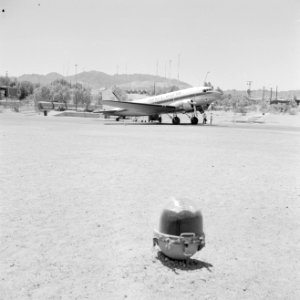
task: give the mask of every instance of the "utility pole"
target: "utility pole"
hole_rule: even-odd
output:
[[[249,81],[245,82],[247,83],[249,90],[251,90],[251,86],[253,81]]]
[[[270,101],[272,101],[272,91],[273,93],[272,88],[271,86],[270,93]]]
[[[171,80],[172,74],[172,60],[169,60],[169,77]]]
[[[77,99],[77,90],[76,92],[77,86],[77,64],[75,64],[75,102],[76,112],[77,110],[77,104],[78,106]]]
[[[246,83],[248,87],[247,93],[250,98],[251,96],[251,85],[253,81],[247,81]]]

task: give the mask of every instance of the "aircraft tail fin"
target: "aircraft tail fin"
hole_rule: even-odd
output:
[[[127,94],[120,88],[116,86],[115,85],[112,89],[113,96],[114,95],[117,99],[119,101],[127,101],[128,99]]]

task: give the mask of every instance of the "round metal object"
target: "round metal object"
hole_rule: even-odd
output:
[[[187,199],[176,199],[174,198],[165,208],[162,213],[160,219],[159,230],[154,230],[154,245],[158,245],[162,252],[167,256],[174,259],[187,259],[203,248],[205,245],[205,236],[203,230],[203,218],[200,210],[195,208],[195,207],[191,201]]]

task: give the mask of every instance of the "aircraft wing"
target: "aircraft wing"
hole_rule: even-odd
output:
[[[115,107],[125,110],[128,114],[135,115],[152,115],[166,113],[170,113],[174,112],[176,108],[173,106],[165,105],[151,104],[132,102],[119,101],[109,100],[103,100],[103,104],[108,106]]]
[[[113,114],[120,112],[125,111],[124,109],[119,109],[115,108],[117,109],[113,109],[107,110],[109,109],[101,110],[94,110],[93,113],[97,113],[108,114],[108,115]]]

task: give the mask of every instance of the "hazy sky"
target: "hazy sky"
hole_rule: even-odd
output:
[[[208,71],[208,80],[215,85],[225,89],[233,88],[246,90],[246,80],[253,80],[253,88],[269,87],[278,85],[280,90],[300,89],[300,0],[294,0],[117,0],[0,0],[1,15],[0,20],[0,75],[18,76],[27,73],[35,73],[46,74],[50,72],[57,72],[67,76],[75,73],[75,64],[79,65],[76,72],[95,70],[113,74],[118,73],[147,73],[171,76],[177,79],[179,66],[179,79],[194,85],[201,85]]]

